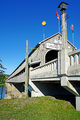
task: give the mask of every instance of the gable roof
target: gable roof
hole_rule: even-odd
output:
[[[62,34],[60,34],[59,32],[43,40],[36,45],[30,53],[29,56],[39,47],[42,43],[58,35],[60,35],[62,38]],[[68,44],[69,43],[75,50],[76,48],[71,42],[67,40]]]

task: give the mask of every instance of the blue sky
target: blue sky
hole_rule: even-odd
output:
[[[0,58],[2,59],[2,63],[7,69],[5,73],[9,74],[23,61],[25,57],[26,47],[26,40],[29,40],[29,47],[32,48],[39,42],[42,41],[43,37],[43,28],[41,24],[42,21],[45,20],[47,24],[46,23],[45,30],[45,36],[46,38],[49,37],[58,32],[58,21],[56,15],[56,9],[60,15],[60,12],[57,7],[59,4],[61,0],[0,0]],[[71,24],[75,25],[74,26],[74,32],[75,42],[74,44],[79,50],[80,46],[80,6],[80,0],[63,0],[68,3],[69,3],[69,6],[66,12],[69,17],[67,20],[68,41],[72,42],[72,32],[70,28]],[[30,53],[30,50],[29,51]]]

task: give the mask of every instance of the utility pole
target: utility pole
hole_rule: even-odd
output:
[[[26,61],[25,72],[25,93],[28,97],[28,90],[29,78],[29,73],[28,60],[28,40],[26,40],[26,56],[25,63]]]

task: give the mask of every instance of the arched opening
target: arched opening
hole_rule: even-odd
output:
[[[45,57],[45,63],[49,62],[50,61],[58,58],[58,51],[54,50],[52,50],[48,52]]]

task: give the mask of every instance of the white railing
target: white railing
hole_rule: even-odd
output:
[[[57,71],[58,66],[57,62],[58,64],[58,60],[56,59],[51,61],[47,63],[46,63],[43,65],[37,67],[30,70],[30,76],[35,76],[36,74],[36,76],[40,74],[47,73],[54,71]]]
[[[70,62],[70,66],[79,65],[80,63],[80,49],[69,53]]]

